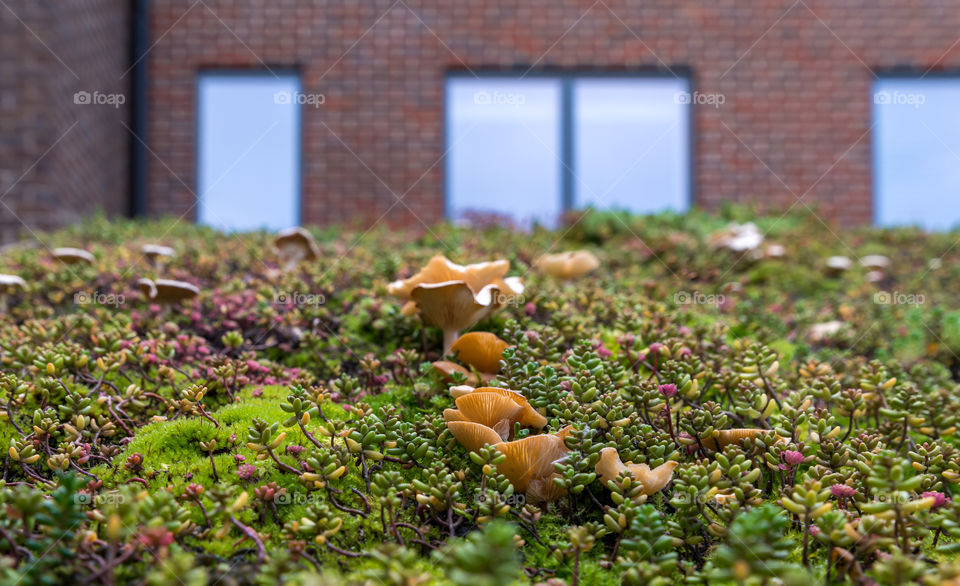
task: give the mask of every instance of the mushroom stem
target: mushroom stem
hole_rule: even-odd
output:
[[[452,346],[459,337],[459,331],[455,330],[447,330],[446,328],[443,332],[444,340],[443,338],[444,348],[443,353],[443,357],[445,357],[452,354]]]
[[[0,313],[7,313],[8,309],[8,300],[6,292],[0,292]]]

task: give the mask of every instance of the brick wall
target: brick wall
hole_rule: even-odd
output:
[[[149,206],[152,213],[193,215],[194,195],[180,181],[195,189],[194,117],[195,77],[198,68],[296,65],[302,71],[304,91],[325,93],[325,106],[303,109],[304,222],[323,223],[361,217],[369,224],[384,214],[394,223],[416,225],[441,219],[443,205],[443,81],[446,70],[468,67],[641,68],[685,66],[692,70],[695,90],[725,95],[725,105],[695,107],[695,204],[714,209],[725,201],[755,200],[765,210],[784,210],[802,199],[839,224],[869,222],[872,216],[870,121],[872,71],[906,65],[923,70],[960,67],[960,9],[948,1],[708,0],[682,3],[675,0],[500,0],[462,1],[440,0],[303,1],[155,0],[150,22],[157,45],[150,54],[152,73],[150,142],[158,157],[149,164]]]
[[[0,242],[6,242],[68,224],[98,209],[110,214],[126,214],[128,206],[128,148],[130,135],[121,122],[129,123],[126,103],[117,108],[107,104],[75,104],[74,96],[77,91],[112,95],[128,93],[128,81],[121,77],[129,64],[129,24],[128,3],[123,0],[72,0],[68,2],[39,2],[35,0],[7,0],[0,10],[0,113]]]

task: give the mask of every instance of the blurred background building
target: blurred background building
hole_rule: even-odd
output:
[[[554,224],[562,213],[590,206],[643,213],[750,202],[760,211],[778,212],[810,206],[827,222],[842,226],[868,223],[948,228],[960,219],[960,4],[946,0],[795,0],[719,1],[631,0],[326,0],[80,0],[68,2],[1,0],[0,13],[0,238],[8,240],[67,223],[96,210],[115,215],[169,215],[233,230],[351,222],[419,227],[444,219]]]

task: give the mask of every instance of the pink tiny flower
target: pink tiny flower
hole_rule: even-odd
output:
[[[299,455],[304,450],[303,446],[297,445],[289,445],[285,448],[288,453],[295,455]]]
[[[537,308],[535,303],[531,301],[526,304],[524,308],[525,313],[529,316],[532,316],[536,314]]]
[[[663,344],[656,342],[652,344],[648,347],[649,353],[653,355],[659,355],[663,348]]]
[[[539,341],[540,337],[538,332],[532,330],[528,330],[524,333],[529,343],[535,343]]]
[[[688,326],[681,326],[678,328],[678,332],[682,335],[689,335],[693,332],[692,331]]]
[[[603,358],[607,358],[611,356],[612,352],[608,349],[600,341],[596,341],[596,350],[599,357]]]
[[[819,534],[821,530],[816,525],[812,525],[809,527],[809,531],[810,535],[815,537]]]
[[[854,488],[844,484],[833,484],[830,488],[831,493],[834,497],[841,498],[851,498],[856,495],[856,491]]]
[[[238,454],[234,455],[235,464],[241,464],[246,460],[245,456],[244,456],[240,454]]]
[[[253,478],[257,475],[257,470],[255,466],[248,464],[244,464],[239,467],[236,471],[237,476],[244,480],[249,480]]]
[[[659,393],[666,398],[671,398],[677,394],[677,388],[675,384],[661,384],[658,388]]]
[[[937,508],[945,505],[950,500],[944,493],[935,491],[929,491],[927,492],[923,492],[921,496],[924,498],[928,498],[933,497],[935,501],[931,508]]]
[[[801,452],[793,450],[786,450],[782,452],[781,456],[787,466],[791,468],[799,465],[803,463],[805,458]]]

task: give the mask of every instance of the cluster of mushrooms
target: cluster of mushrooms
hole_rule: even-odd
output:
[[[274,239],[275,249],[284,271],[294,270],[301,262],[315,260],[319,255],[314,239],[308,231],[300,227],[295,227],[278,232]],[[164,312],[168,312],[172,306],[197,297],[200,292],[199,288],[189,282],[165,278],[140,278],[136,283],[144,298],[161,306]],[[139,251],[156,273],[162,273],[167,265],[176,255],[172,247],[155,244],[144,244]],[[51,258],[68,266],[77,265],[95,265],[96,257],[89,251],[74,247],[59,247],[51,250]],[[0,313],[6,313],[8,309],[8,296],[18,291],[26,291],[27,282],[21,276],[10,274],[0,274]]]
[[[550,502],[566,494],[554,480],[558,477],[554,464],[565,459],[569,450],[565,441],[572,431],[570,425],[553,433],[542,433],[549,421],[518,391],[485,385],[494,381],[500,370],[502,354],[509,344],[490,332],[470,332],[459,336],[460,330],[469,328],[501,307],[499,292],[522,293],[525,288],[519,278],[506,276],[510,266],[506,259],[461,266],[442,256],[435,256],[415,276],[390,283],[388,291],[406,302],[402,310],[406,315],[420,314],[426,322],[440,328],[444,334],[444,357],[452,357],[467,366],[445,359],[434,362],[433,367],[447,381],[464,381],[450,389],[457,408],[444,410],[443,416],[452,435],[467,450],[476,451],[491,444],[506,458],[495,466],[531,504]],[[654,469],[642,463],[622,462],[615,448],[603,449],[595,471],[605,484],[615,480],[626,471],[642,484],[644,497],[658,492],[668,484],[678,463],[669,461]],[[587,250],[544,255],[534,265],[554,278],[569,281],[583,276],[599,267],[599,260]],[[519,428],[529,429],[532,434],[519,439],[515,437]]]

